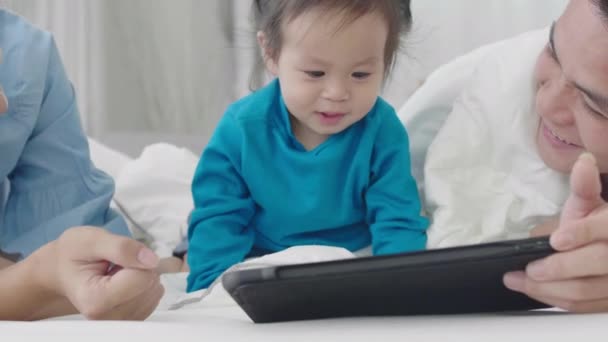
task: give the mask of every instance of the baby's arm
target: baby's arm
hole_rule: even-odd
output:
[[[188,279],[188,292],[195,291],[207,287],[223,272],[231,266],[242,261],[251,250],[254,240],[254,233],[248,226],[254,214],[254,205],[245,182],[240,176],[242,135],[234,118],[228,112],[220,123],[202,156],[194,176],[192,190],[195,207],[190,218],[188,233],[189,242],[188,261],[190,272]]]
[[[372,246],[374,255],[383,254],[389,254],[424,249],[426,244],[426,230],[428,226],[428,220],[421,216],[421,207],[416,184],[411,174],[408,138],[405,129],[394,114],[390,115],[387,112],[386,118],[375,145],[371,168],[370,184],[366,192],[367,218],[372,237]]]

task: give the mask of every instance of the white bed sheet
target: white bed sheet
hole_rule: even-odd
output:
[[[550,312],[536,312],[517,314],[499,314],[452,316],[386,317],[349,318],[256,325],[252,323],[238,307],[228,306],[187,311],[157,312],[145,322],[100,322],[82,321],[72,318],[31,323],[12,322],[0,323],[0,336],[7,341],[11,338],[21,341],[39,340],[84,341],[117,341],[136,338],[141,341],[151,340],[192,341],[291,341],[468,341],[553,341],[578,340],[582,337],[602,341],[608,319],[608,314],[584,315]]]
[[[467,315],[392,317],[361,317],[264,324],[254,324],[220,286],[214,288],[211,294],[201,301],[186,305],[176,310],[169,310],[170,305],[184,298],[186,273],[163,276],[166,293],[157,310],[144,322],[97,322],[87,321],[80,315],[67,316],[35,323],[9,322],[0,323],[0,338],[8,341],[10,337],[20,341],[55,339],[65,342],[74,341],[117,341],[135,338],[139,340],[204,341],[246,341],[250,342],[289,341],[465,341],[557,341],[579,339],[584,336],[594,340],[602,340],[608,320],[608,314],[586,315],[577,315],[554,310],[527,312]],[[339,248],[312,246],[303,246],[251,261],[259,264],[288,263],[350,257],[350,253]]]
[[[78,315],[57,318],[50,320],[30,323],[18,322],[0,322],[0,337],[3,341],[60,340],[64,342],[75,341],[117,341],[135,338],[139,340],[156,340],[190,341],[194,339],[205,341],[337,341],[341,340],[366,341],[374,340],[383,341],[489,341],[568,340],[579,339],[583,336],[599,341],[605,333],[605,327],[608,322],[608,314],[578,315],[554,311],[468,315],[456,316],[378,317],[348,318],[255,325],[246,315],[220,288],[218,295],[211,294],[201,302],[185,306],[177,310],[167,310],[171,305],[184,298],[185,274],[163,275],[166,294],[158,308],[146,322],[88,322]],[[116,176],[130,159],[115,155],[123,161],[122,165],[110,163]],[[301,253],[309,258],[316,253]],[[100,157],[97,151],[94,157]]]
[[[35,323],[9,322],[0,322],[0,339],[7,340],[57,339],[63,341],[103,341],[124,340],[128,338],[181,341],[185,339],[207,341],[313,341],[370,340],[385,341],[529,341],[547,340],[558,341],[579,339],[584,336],[597,341],[605,334],[605,327],[608,322],[608,314],[578,315],[554,311],[447,316],[381,317],[350,318],[255,325],[234,302],[224,296],[174,310],[168,310],[169,306],[184,295],[184,274],[162,276],[167,292],[160,306],[146,322],[92,322],[83,320],[83,316],[69,316]],[[133,160],[123,155],[115,155],[99,146],[92,146],[95,162],[115,177],[119,177],[123,167]],[[116,158],[120,162],[109,161],[105,158]]]

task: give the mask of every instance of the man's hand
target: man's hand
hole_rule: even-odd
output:
[[[554,231],[558,229],[559,225],[559,217],[555,217],[555,218],[548,219],[548,220],[539,225],[532,229],[530,233],[530,237],[536,237],[547,236],[551,235]]]
[[[506,275],[504,279],[505,285],[509,288],[551,305],[575,312],[604,312],[608,311],[608,244],[608,205],[601,197],[601,186],[599,172],[595,159],[591,154],[583,154],[574,165],[571,175],[571,193],[563,208],[558,228],[551,236],[551,244],[559,252],[541,260],[530,263],[524,272],[513,272]]]

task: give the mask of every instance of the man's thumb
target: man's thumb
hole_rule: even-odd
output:
[[[560,227],[571,222],[585,217],[596,208],[603,204],[603,200],[601,196],[602,191],[600,177],[595,157],[591,153],[585,152],[579,156],[573,167],[570,177],[570,187],[571,185],[570,195],[563,208],[560,221]]]

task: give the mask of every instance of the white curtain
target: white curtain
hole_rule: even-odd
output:
[[[77,95],[80,109],[83,114],[82,119],[85,126],[92,126],[86,119],[98,117],[103,113],[94,110],[99,106],[95,103],[102,99],[93,96],[100,84],[93,81],[99,69],[91,68],[92,65],[101,65],[97,53],[98,47],[99,25],[96,24],[99,18],[95,15],[98,1],[62,0],[43,1],[39,0],[1,0],[0,6],[6,7],[26,17],[38,26],[54,33],[68,73],[77,90]]]
[[[151,134],[192,134],[208,138],[227,104],[248,93],[254,57],[258,53],[249,19],[251,0],[4,0],[3,4],[27,17],[36,24],[54,33],[68,70],[77,90],[81,110],[88,133],[94,136],[102,136],[115,132],[147,132]],[[395,107],[399,107],[433,69],[455,57],[485,43],[508,37],[524,31],[546,26],[560,14],[568,0],[411,0],[415,25],[394,74],[383,94]]]
[[[224,0],[126,0],[4,0],[2,4],[26,17],[37,25],[54,33],[67,69],[78,93],[80,108],[88,133],[93,136],[102,136],[114,132],[133,132],[190,133],[208,136],[225,108],[235,97],[235,56],[239,53],[233,41],[232,2]]]
[[[210,132],[228,103],[233,99],[234,65],[235,50],[232,37],[232,16],[230,2],[225,0],[199,1],[130,0],[126,1],[115,1],[116,6],[104,6],[104,16],[107,23],[104,32],[106,66],[107,104],[107,129],[146,130],[164,130],[170,132],[199,133],[205,134]]]

